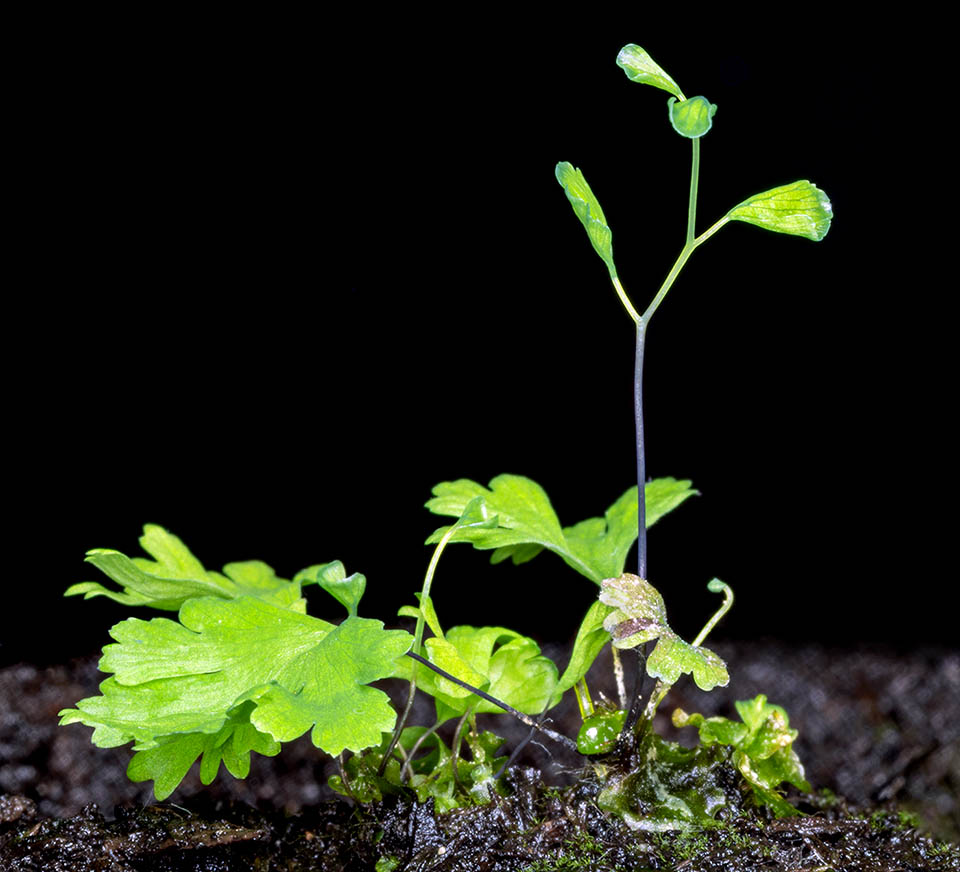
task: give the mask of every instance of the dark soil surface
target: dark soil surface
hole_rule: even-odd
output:
[[[746,809],[717,828],[682,834],[636,833],[597,810],[589,777],[578,782],[585,761],[550,744],[529,744],[509,777],[513,795],[490,804],[436,816],[431,806],[386,801],[359,812],[343,801],[326,802],[329,764],[306,740],[290,744],[277,758],[256,758],[249,778],[241,782],[224,775],[205,788],[193,772],[168,802],[153,805],[150,785],[135,785],[126,780],[127,749],[95,749],[84,727],[57,728],[57,711],[94,692],[101,677],[93,659],[45,669],[19,664],[0,673],[0,870],[26,870],[372,870],[381,859],[380,869],[440,870],[643,869],[722,870],[960,870],[960,651],[839,651],[755,644],[714,646],[729,663],[733,686],[707,694],[682,681],[661,707],[660,733],[691,743],[693,730],[676,735],[666,719],[673,708],[732,716],[732,701],[762,692],[787,709],[800,735],[796,747],[813,787],[840,795],[793,796],[806,817],[776,821]],[[502,717],[485,722],[515,746],[524,733]],[[554,726],[575,735],[576,714],[561,709]],[[563,663],[563,651],[545,651]]]

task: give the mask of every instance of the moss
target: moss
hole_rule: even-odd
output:
[[[713,825],[722,809],[733,815],[742,805],[742,796],[737,786],[740,780],[729,761],[729,749],[721,745],[704,746],[688,749],[676,743],[666,741],[651,730],[639,737],[627,755],[597,765],[597,773],[603,787],[596,800],[600,807],[621,817],[631,829],[655,832]]]

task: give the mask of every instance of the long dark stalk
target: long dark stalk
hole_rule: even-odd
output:
[[[642,394],[642,383],[646,322],[643,318],[637,322],[635,356],[634,391],[634,411],[636,434],[636,453],[638,496],[638,574],[640,578],[647,579],[647,544],[645,498],[645,451]]]
[[[570,738],[548,728],[503,701],[456,677],[437,666],[425,658],[408,650],[406,656],[412,658],[448,680],[453,682],[497,706],[506,712],[512,715],[523,723],[543,733],[550,738],[573,750],[577,750],[576,744]]]

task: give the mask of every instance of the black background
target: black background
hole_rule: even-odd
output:
[[[104,600],[62,600],[67,585],[98,576],[82,559],[88,547],[112,547],[134,555],[143,522],[161,523],[182,537],[206,565],[261,558],[287,578],[304,566],[337,558],[369,578],[363,614],[389,622],[420,586],[430,553],[421,543],[440,522],[421,508],[435,482],[516,472],[542,483],[565,525],[600,513],[633,482],[632,327],[553,175],[558,159],[580,166],[607,212],[620,276],[640,309],[652,296],[683,244],[690,149],[668,126],[665,93],[629,82],[614,62],[623,43],[641,43],[690,95],[703,93],[720,108],[702,149],[698,231],[748,195],[804,177],[830,194],[837,218],[822,244],[733,224],[696,252],[649,328],[645,378],[649,476],[691,477],[701,493],[650,532],[650,578],[664,593],[674,628],[690,638],[717,604],[704,585],[716,575],[734,586],[738,602],[716,635],[906,645],[955,642],[952,489],[945,410],[954,404],[946,306],[955,278],[937,232],[948,221],[949,159],[936,51],[897,25],[839,32],[826,20],[792,28],[760,19],[724,38],[710,25],[664,28],[634,14],[587,34],[576,19],[526,26],[509,19],[460,26],[433,19],[241,17],[93,19],[85,14],[27,25],[10,141],[17,147],[15,269],[7,323],[8,451],[7,603],[0,618],[0,659],[52,661],[95,650],[129,610]],[[488,566],[485,555],[457,545],[442,560],[433,591],[443,623],[502,623],[550,642],[571,636],[596,589],[548,553],[525,567]],[[336,614],[315,590],[311,612]]]

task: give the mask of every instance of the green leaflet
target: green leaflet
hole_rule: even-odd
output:
[[[97,582],[85,582],[73,585],[66,590],[65,596],[83,594],[85,599],[97,596],[106,596],[125,605],[153,607],[162,610],[177,611],[188,598],[212,596],[227,598],[251,596],[301,613],[305,613],[305,600],[301,599],[300,582],[278,578],[268,565],[259,561],[236,562],[223,566],[223,574],[206,570],[180,539],[157,525],[147,524],[140,540],[141,547],[155,559],[130,558],[117,551],[106,549],[92,549],[85,558],[124,589],[114,591]]]
[[[627,712],[623,710],[601,712],[585,719],[578,733],[577,742],[577,748],[580,753],[586,755],[592,755],[609,753],[614,746],[626,719]]]
[[[559,681],[552,705],[558,703],[562,695],[584,677],[603,647],[610,639],[610,634],[604,627],[604,621],[611,612],[610,607],[598,600],[593,603],[582,621],[575,640],[569,663]]]
[[[684,673],[692,674],[695,682],[702,690],[710,690],[717,686],[725,686],[730,680],[724,661],[709,649],[687,643],[674,633],[667,623],[665,605],[659,592],[645,580],[633,574],[625,573],[616,578],[604,579],[599,597],[600,602],[613,608],[604,621],[604,627],[611,635],[616,648],[631,648],[657,639],[657,645],[646,661],[646,673],[670,686]]]
[[[366,577],[358,572],[347,576],[343,562],[335,561],[330,563],[312,566],[297,573],[292,581],[299,585],[316,583],[342,604],[351,616],[356,616],[359,602],[365,591]]]
[[[218,773],[221,762],[234,777],[244,779],[250,772],[250,751],[266,756],[276,756],[282,746],[270,736],[259,731],[249,723],[251,703],[244,703],[231,712],[223,728],[216,734],[191,733],[166,737],[153,748],[135,753],[127,769],[128,778],[137,782],[153,780],[155,796],[159,801],[167,798],[181,782],[199,755],[201,759],[200,774],[202,784],[210,784]]]
[[[542,655],[536,641],[503,627],[482,627],[458,626],[425,642],[426,654],[431,662],[457,678],[483,690],[526,714],[538,714],[558,700],[562,692],[557,691],[558,672],[554,663]],[[417,687],[435,698],[438,720],[442,722],[462,715],[469,710],[479,713],[502,713],[502,709],[432,671],[409,658],[402,658],[396,665],[394,676],[409,680],[417,668]],[[405,606],[401,614],[414,617],[417,610]]]
[[[217,755],[234,771],[249,765],[249,750],[275,751],[275,743],[291,740],[310,730],[313,743],[333,756],[348,748],[355,751],[380,743],[382,731],[392,730],[396,716],[385,693],[365,685],[392,673],[397,659],[409,648],[413,637],[403,631],[384,631],[382,622],[350,616],[339,626],[247,596],[229,600],[212,597],[190,599],[180,608],[180,623],[166,618],[124,620],[110,631],[119,644],[106,645],[100,666],[113,674],[101,684],[101,693],[61,712],[61,724],[80,722],[95,728],[93,742],[105,748],[134,740],[136,752],[154,752],[131,763],[133,774],[154,779],[157,795],[173,789],[199,754],[212,761]],[[216,772],[213,762],[205,762],[207,774]]]
[[[659,639],[646,664],[647,674],[669,685],[675,684],[682,674],[692,674],[695,683],[701,690],[709,691],[718,686],[726,686],[729,682],[729,675],[724,661],[714,652],[701,646],[693,646],[672,633],[664,633]]]
[[[808,181],[800,180],[750,197],[730,210],[725,217],[730,220],[739,220],[776,232],[805,237],[814,241],[821,241],[829,230],[833,215],[832,203],[824,192]]]
[[[804,777],[804,769],[792,746],[798,734],[796,730],[790,729],[788,716],[782,707],[768,703],[765,695],[761,694],[751,700],[736,701],[735,705],[743,723],[738,723],[722,717],[706,717],[696,713],[689,715],[681,709],[676,709],[671,717],[675,727],[697,726],[702,745],[722,744],[732,746],[734,763],[752,788],[758,802],[771,808],[779,818],[799,813],[775,790],[785,781],[804,791],[812,789]]]
[[[678,102],[674,96],[668,99],[668,113],[671,124],[676,132],[685,138],[696,139],[702,137],[712,128],[713,118],[717,110],[717,106],[710,103],[704,96],[699,96]]]
[[[468,528],[456,531],[451,542],[466,541],[483,550],[496,549],[490,561],[496,563],[511,557],[516,564],[531,559],[545,548],[557,554],[573,568],[598,584],[605,578],[621,575],[629,551],[637,537],[637,487],[630,488],[608,509],[603,518],[590,518],[571,527],[562,528],[546,493],[536,482],[521,476],[505,474],[491,480],[488,488],[468,479],[440,483],[433,490],[434,497],[425,506],[436,514],[459,517],[470,500],[482,496],[489,512],[498,516],[499,526],[493,529]],[[662,478],[647,483],[645,489],[647,528],[696,492],[688,480]],[[449,528],[437,529],[427,540],[427,544],[437,543]]]
[[[652,58],[643,48],[634,44],[628,44],[621,49],[617,58],[617,65],[622,69],[631,81],[650,85],[669,92],[682,101],[686,99],[676,83]]]
[[[599,202],[586,181],[581,170],[573,167],[569,162],[561,162],[556,165],[555,174],[577,216],[583,225],[595,250],[607,266],[611,274],[616,275],[612,252],[612,232],[607,223]]]

